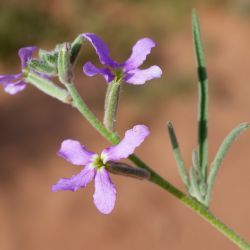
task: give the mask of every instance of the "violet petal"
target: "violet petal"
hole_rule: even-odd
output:
[[[33,52],[38,49],[36,46],[29,46],[31,47],[26,47],[19,49],[18,54],[21,60],[21,65],[22,69],[24,69],[28,60],[31,59],[32,55]]]
[[[98,170],[97,171],[95,177],[95,191],[93,196],[95,205],[100,212],[104,214],[109,214],[113,209],[115,204],[116,198],[116,191],[115,187],[111,181],[107,171],[103,168]]]
[[[101,63],[105,65],[107,65],[111,67],[117,67],[118,65],[118,63],[111,59],[109,55],[109,51],[107,46],[106,45],[97,35],[90,33],[86,33],[82,35],[82,36],[90,42],[94,48],[99,58]]]
[[[17,73],[19,74],[2,75],[0,75],[0,85],[1,83],[3,84],[10,83],[17,80],[22,77],[22,73]]]
[[[99,74],[103,76],[107,83],[111,82],[114,78],[114,76],[108,68],[98,68],[91,63],[92,62],[88,62],[84,64],[83,68],[83,72],[88,76],[93,76]]]
[[[149,128],[143,125],[136,125],[131,129],[126,131],[124,138],[122,139],[120,143],[114,146],[112,146],[103,150],[102,154],[103,160],[105,163],[110,160],[116,161],[122,159],[122,158],[126,158],[134,152],[135,148],[139,146],[149,134]]]
[[[26,84],[23,80],[19,80],[19,81],[11,83],[5,83],[4,86],[4,91],[9,94],[13,95],[23,90],[25,90],[23,89],[27,86]]]
[[[96,171],[96,169],[92,167],[88,166],[87,166],[78,174],[74,175],[70,178],[63,178],[59,180],[56,184],[52,186],[52,191],[55,192],[59,191],[60,190],[66,190],[75,191],[79,189],[79,188],[83,188],[88,184],[91,182],[95,175]]]
[[[94,155],[96,155],[96,154],[90,151],[86,150],[84,146],[80,144],[81,143],[75,140],[67,139],[62,142],[60,150],[58,151],[58,155],[62,157],[68,161],[75,165],[85,165],[89,163]]]
[[[162,74],[162,70],[157,66],[152,66],[147,69],[142,70],[138,69],[132,70],[127,72],[124,81],[130,84],[137,85],[141,85],[145,83],[145,82],[155,78],[160,78]]]
[[[148,38],[143,38],[139,40],[138,40],[134,46],[133,45],[132,53],[128,60],[125,62],[123,67],[124,69],[124,71],[129,71],[127,70],[135,69],[142,65],[146,58],[148,54],[150,54],[152,48],[155,47],[155,42],[152,40]]]

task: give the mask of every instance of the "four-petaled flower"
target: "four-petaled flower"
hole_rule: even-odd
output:
[[[137,68],[142,65],[145,60],[147,56],[155,45],[154,41],[148,38],[143,38],[137,41],[133,48],[131,56],[123,63],[118,63],[110,58],[108,47],[106,45],[96,34],[86,33],[81,36],[90,42],[93,46],[98,56],[100,61],[102,65],[108,66],[108,68],[98,68],[90,62],[84,63],[83,70],[85,74],[89,76],[93,76],[99,74],[103,76],[108,83],[115,79],[118,80],[123,80],[127,83],[137,85],[143,84],[147,81],[152,79],[161,77],[162,72],[160,68],[155,65],[143,70]]]
[[[1,83],[4,87],[5,92],[9,93],[9,94],[13,95],[23,90],[26,86],[26,84],[23,78],[23,71],[27,65],[27,62],[31,59],[33,51],[37,50],[37,47],[33,46],[29,47],[26,47],[19,49],[18,54],[20,58],[21,62],[21,72],[17,74],[4,75],[0,75],[0,85]]]
[[[116,191],[115,187],[111,181],[108,173],[106,169],[106,165],[108,161],[118,161],[121,159],[126,158],[134,152],[135,148],[139,146],[149,134],[149,131],[147,127],[143,125],[136,125],[125,133],[123,140],[117,145],[104,149],[100,155],[89,151],[77,141],[73,140],[64,140],[58,153],[58,155],[75,165],[85,166],[83,170],[78,174],[75,175],[70,178],[65,178],[61,179],[52,187],[52,191],[67,190],[75,191],[80,188],[83,188],[94,179],[95,185],[95,191],[93,197],[95,205],[100,212],[104,214],[110,213],[114,208],[116,197]]]

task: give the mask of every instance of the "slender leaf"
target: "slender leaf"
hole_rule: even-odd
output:
[[[191,196],[195,198],[200,202],[203,204],[203,197],[200,191],[199,179],[197,171],[192,167],[190,170],[189,174],[190,178],[190,187],[189,192]]]
[[[248,128],[249,128],[250,124],[248,123],[242,123],[232,130],[224,140],[221,145],[212,163],[211,164],[211,169],[208,178],[208,182],[207,180],[208,187],[206,199],[206,204],[208,205],[210,200],[212,188],[214,184],[217,174],[221,165],[222,161],[224,158],[230,147],[237,137]]]
[[[184,164],[181,154],[180,150],[176,136],[173,126],[171,122],[168,122],[167,126],[168,128],[169,135],[172,147],[175,159],[177,163],[178,168],[181,178],[187,189],[188,191],[189,189],[189,180]]]
[[[193,13],[192,18],[193,33],[194,45],[197,63],[197,70],[199,83],[198,86],[199,95],[198,104],[198,134],[199,156],[199,164],[205,177],[207,170],[208,148],[208,141],[207,137],[208,127],[208,83],[206,69],[204,56],[203,52],[201,39],[199,25],[198,17],[194,9]]]

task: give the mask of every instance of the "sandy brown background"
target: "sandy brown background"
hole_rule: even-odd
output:
[[[71,41],[77,34],[89,31],[99,34],[109,45],[113,58],[122,61],[129,56],[131,47],[136,40],[142,37],[150,37],[158,42],[145,66],[156,63],[162,68],[164,73],[161,79],[152,81],[143,86],[123,86],[118,118],[118,129],[121,134],[135,124],[147,124],[151,130],[151,135],[136,152],[158,172],[184,191],[178,174],[171,150],[165,126],[168,119],[174,123],[187,166],[191,166],[191,153],[196,144],[196,103],[197,99],[195,67],[192,43],[190,19],[192,7],[196,7],[199,13],[207,61],[208,74],[210,82],[210,117],[209,138],[210,148],[209,157],[211,162],[221,141],[232,128],[241,122],[250,120],[250,1],[167,1],[65,1],[0,1],[0,73],[18,72],[19,63],[16,53],[19,47],[35,44],[46,49],[52,49],[55,44],[66,40]],[[55,155],[62,140],[68,138],[78,139],[90,149],[98,152],[109,144],[97,134],[75,110],[48,97],[29,86],[25,91],[15,96],[9,96],[0,90],[0,250],[128,250],[166,250],[196,249],[201,250],[221,249],[232,250],[237,248],[214,229],[169,194],[152,184],[118,176],[111,176],[118,190],[116,207],[110,216],[102,216],[92,204],[93,184],[75,193],[67,192],[51,193],[51,186],[60,178],[70,176],[80,170]],[[217,216],[250,241],[250,132],[246,132],[232,147],[225,159],[214,190],[211,209]],[[76,78],[77,86],[88,104],[101,119],[105,86],[104,81],[98,77],[88,78],[81,73],[81,64],[88,59],[99,62],[92,49],[86,45],[76,68]]]

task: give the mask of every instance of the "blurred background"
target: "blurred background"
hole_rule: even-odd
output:
[[[240,0],[204,1],[144,0],[101,1],[93,0],[46,0],[42,1],[22,0],[0,0],[0,74],[14,73],[19,71],[18,48],[29,45],[36,45],[45,49],[52,49],[57,42],[72,41],[79,33],[90,32],[98,34],[108,44],[113,58],[122,62],[130,55],[132,45],[141,37],[151,37],[157,44],[144,66],[156,64],[162,68],[164,73],[161,79],[151,81],[143,86],[123,85],[117,123],[120,134],[135,124],[147,124],[151,130],[151,135],[136,152],[158,172],[184,191],[176,168],[165,126],[168,120],[173,121],[187,167],[191,165],[191,153],[196,144],[196,120],[197,82],[191,30],[191,11],[194,6],[198,10],[206,55],[208,73],[210,84],[209,159],[212,160],[222,140],[230,130],[242,121],[250,121],[250,0]],[[103,216],[95,208],[92,201],[93,184],[75,193],[67,192],[51,193],[51,187],[60,177],[68,177],[78,172],[79,168],[68,163],[56,155],[62,140],[68,138],[78,139],[91,150],[98,152],[108,145],[75,110],[46,96],[30,86],[26,90],[13,97],[0,90],[0,250],[85,250],[166,249],[176,250],[187,249],[223,249],[232,250],[237,248],[214,229],[169,194],[152,184],[118,176],[111,176],[118,192],[116,207],[111,215]],[[213,194],[211,209],[217,216],[250,241],[250,201],[249,197],[250,181],[250,133],[246,132],[231,148],[223,163]],[[85,43],[81,56],[75,69],[77,86],[85,100],[98,116],[102,118],[104,94],[106,85],[101,77],[88,78],[81,73],[82,63],[89,59],[98,64],[98,59],[91,47]]]

